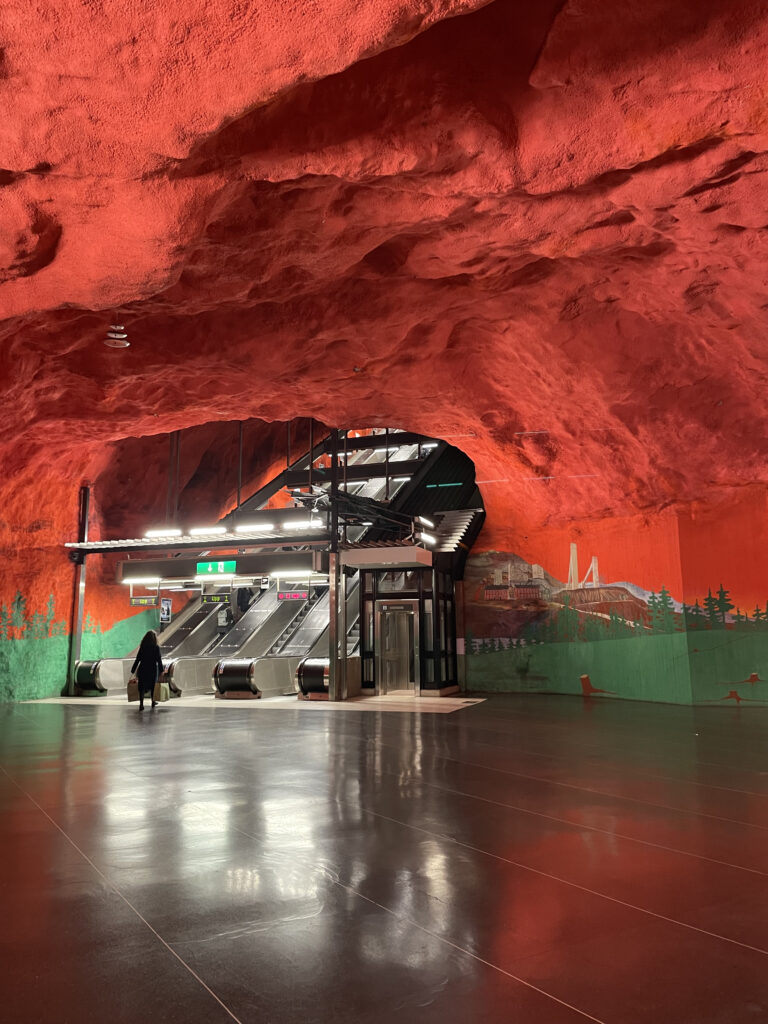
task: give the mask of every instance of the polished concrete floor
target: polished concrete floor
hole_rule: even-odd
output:
[[[564,1024],[592,1021],[632,1024],[731,1024],[768,1020],[768,711],[738,708],[691,709],[571,698],[509,696],[441,715],[303,713],[294,707],[262,714],[250,709],[172,705],[141,714],[132,706],[33,704],[0,707],[0,936],[2,947],[0,1019],[17,1024],[196,1022],[372,1024],[376,1022]]]

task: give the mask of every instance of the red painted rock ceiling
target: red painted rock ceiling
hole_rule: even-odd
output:
[[[110,461],[106,442],[221,420],[314,417],[328,424],[400,426],[449,437],[474,457],[492,515],[539,523],[657,510],[765,480],[768,210],[768,7],[739,0],[545,1],[537,5],[507,0],[352,0],[87,4],[61,0],[28,13],[17,3],[5,8],[0,29],[0,376],[5,526],[64,515],[70,535],[76,483]],[[101,343],[111,321],[126,324],[132,347],[115,352]],[[139,465],[120,479],[127,494],[146,482]]]

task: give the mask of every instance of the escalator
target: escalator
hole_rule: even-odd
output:
[[[414,434],[404,435],[402,444],[397,444],[398,432],[393,430],[386,436],[352,438],[345,463],[359,474],[367,465],[380,470],[386,461],[390,476],[339,481],[341,507],[348,518],[344,539],[350,547],[406,544],[416,516],[434,517],[438,522],[454,509],[483,509],[474,477],[474,465],[463,453],[442,441],[414,441]],[[313,590],[307,601],[278,600],[277,582],[265,590],[259,594],[237,623],[220,639],[217,632],[217,607],[197,611],[172,639],[174,649],[162,651],[171,657],[204,656],[217,662],[254,661],[258,687],[267,695],[291,688],[295,667],[304,657],[329,658],[329,590]],[[359,584],[350,580],[346,600],[346,657],[355,659],[360,653]],[[295,489],[307,510],[327,506],[330,483],[327,471],[320,467],[310,492]],[[262,509],[274,488],[270,484],[242,503],[237,513]],[[317,447],[293,465],[291,484],[299,483],[295,473],[309,473],[309,463],[324,452]],[[447,556],[441,556],[444,571],[451,571]],[[402,478],[397,475],[397,463],[404,463]],[[367,442],[364,447],[354,450],[356,440]],[[383,441],[386,448],[372,446]]]
[[[197,646],[190,639],[207,619],[213,615],[215,620],[216,605],[201,604],[200,607],[181,625],[169,636],[167,641],[161,644],[161,655],[163,659],[175,658],[183,654],[196,653],[186,648]]]
[[[229,658],[234,657],[245,642],[258,627],[269,618],[276,606],[276,587],[273,583],[269,588],[262,591],[256,596],[237,622],[217,641],[210,645],[207,653],[218,658]]]
[[[307,602],[293,601],[279,601],[277,595],[277,586],[268,591],[270,596],[265,615],[236,653],[236,658],[264,658],[268,653],[304,611]]]
[[[218,612],[221,606],[214,604],[203,604],[200,613],[196,613],[189,621],[196,620],[196,625],[190,630],[185,630],[185,637],[166,655],[170,658],[177,659],[181,657],[202,656],[207,652],[218,635]]]

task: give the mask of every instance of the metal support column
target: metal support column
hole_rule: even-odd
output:
[[[173,512],[173,520],[174,526],[178,519],[179,506],[180,484],[181,433],[181,431],[176,431],[176,458],[175,481],[175,488]]]
[[[345,429],[344,434],[343,482],[343,486],[345,497],[347,493],[347,474],[348,452],[348,430]],[[343,528],[343,539],[345,546],[348,540],[347,531],[347,523],[345,517]],[[344,588],[346,592],[346,586]]]
[[[441,642],[441,619],[444,610],[442,599],[442,594],[439,584],[440,578],[437,571],[433,566],[432,573],[432,606],[433,610],[432,621],[433,635],[432,639],[434,664],[433,679],[438,691],[443,685],[443,652]]]
[[[330,490],[331,504],[331,539],[329,561],[329,700],[343,700],[345,695],[344,662],[340,658],[340,653],[339,618],[340,577],[338,495],[339,433],[335,428],[331,434],[331,486]]]
[[[385,428],[385,501],[389,500],[390,483],[389,472],[389,428]]]
[[[237,489],[236,516],[241,503],[242,479],[243,453],[243,422],[239,420],[238,441],[238,468]]]
[[[70,556],[75,564],[71,613],[67,674],[65,686],[62,692],[62,696],[74,696],[75,665],[80,659],[81,653],[85,587],[86,583],[86,556],[84,552],[75,549]],[[84,484],[80,487],[78,514],[78,542],[87,542],[90,498],[90,485]]]

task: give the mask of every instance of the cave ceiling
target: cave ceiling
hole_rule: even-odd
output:
[[[86,4],[60,0],[29,16],[12,3],[0,17],[0,371],[4,395],[0,443],[10,474],[29,473],[53,451],[60,463],[118,438],[166,432],[215,420],[315,418],[332,426],[391,425],[451,438],[472,456],[491,497],[543,522],[656,510],[766,481],[766,464],[768,20],[766,4],[704,0],[517,2],[510,0],[351,0]],[[120,352],[102,345],[109,323],[125,324],[132,346]]]

